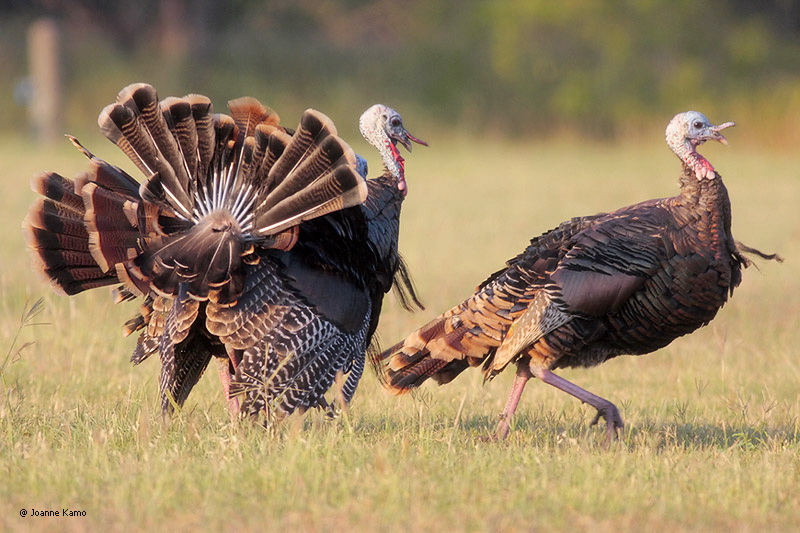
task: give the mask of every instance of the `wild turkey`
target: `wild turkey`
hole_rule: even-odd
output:
[[[33,178],[32,188],[43,196],[32,205],[24,227],[36,266],[62,293],[75,294],[99,286],[122,283],[117,292],[119,301],[143,296],[142,313],[126,324],[125,333],[141,331],[132,359],[136,364],[158,351],[162,362],[160,385],[164,412],[182,404],[214,355],[223,361],[220,374],[227,392],[230,378],[229,367],[238,363],[238,351],[265,341],[264,333],[285,324],[295,302],[304,303],[326,322],[325,310],[313,307],[315,294],[305,295],[293,286],[295,272],[314,272],[291,249],[305,250],[321,236],[300,236],[303,222],[359,206],[368,196],[361,160],[337,134],[333,123],[321,112],[306,110],[295,132],[280,126],[277,114],[250,97],[229,102],[231,116],[213,114],[210,99],[197,95],[159,101],[155,89],[142,83],[123,88],[116,102],[105,108],[98,119],[102,131],[147,175],[147,181],[141,185],[122,170],[99,159],[72,139],[91,161],[90,170],[73,180],[49,172]],[[306,371],[306,382],[325,392],[331,384]],[[351,265],[316,264],[332,277]],[[319,245],[322,251],[346,244],[332,239]],[[329,288],[319,281],[310,288],[324,291]],[[234,328],[226,320],[227,315],[240,320]],[[287,413],[305,405],[285,404]],[[244,308],[253,316],[241,317]],[[368,280],[371,273],[361,269]]]
[[[604,417],[609,440],[624,425],[616,405],[579,387],[551,372],[559,367],[594,366],[620,354],[645,355],[710,322],[741,280],[741,268],[749,264],[740,252],[751,252],[774,259],[735,242],[730,232],[731,214],[728,194],[720,176],[696,148],[707,140],[727,141],[720,132],[734,123],[713,126],[703,114],[690,111],[675,116],[666,129],[667,143],[684,164],[679,196],[647,201],[609,213],[572,219],[532,240],[528,248],[481,284],[473,296],[425,325],[382,354],[376,362],[386,386],[397,394],[408,391],[431,377],[440,384],[448,383],[467,367],[481,365],[489,380],[511,363],[518,365],[515,381],[494,436],[504,439],[526,382],[534,376],[598,409],[593,424]]]
[[[330,407],[323,395],[333,382],[337,372],[350,373],[341,388],[341,401],[350,402],[363,371],[366,352],[373,341],[384,294],[394,286],[404,308],[422,307],[397,248],[401,205],[407,193],[403,158],[395,147],[398,142],[410,151],[413,143],[427,145],[405,130],[400,114],[384,105],[374,105],[360,117],[360,130],[365,139],[377,148],[383,159],[384,171],[381,176],[367,180],[368,194],[364,204],[309,221],[301,225],[297,244],[289,253],[269,253],[276,261],[263,261],[262,273],[274,264],[288,280],[259,285],[264,292],[273,286],[295,291],[302,296],[287,306],[290,310],[278,325],[271,325],[262,337],[265,341],[242,349],[236,341],[240,322],[249,320],[250,328],[258,328],[261,321],[272,320],[281,313],[268,309],[275,298],[255,298],[254,304],[263,308],[255,312],[245,300],[218,316],[227,325],[226,331],[212,330],[238,350],[234,358],[242,361],[236,368],[230,395],[244,397],[242,411],[252,415],[262,412],[279,419],[297,408]],[[229,330],[233,336],[229,340],[225,335]]]

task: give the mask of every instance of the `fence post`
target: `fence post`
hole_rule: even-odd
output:
[[[60,29],[58,24],[54,19],[43,18],[37,20],[30,25],[27,37],[28,42],[30,79],[32,92],[29,107],[29,115],[34,135],[38,142],[51,143],[63,133],[61,97],[62,93],[60,40]]]

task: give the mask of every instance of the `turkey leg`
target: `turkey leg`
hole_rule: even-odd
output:
[[[575,397],[585,403],[590,405],[596,409],[597,413],[590,425],[596,425],[601,417],[605,419],[606,423],[607,444],[618,437],[618,430],[623,428],[624,424],[617,408],[614,404],[578,386],[546,369],[535,369],[533,375],[546,383]]]
[[[494,436],[496,440],[501,440],[505,439],[509,431],[510,425],[510,420],[516,409],[525,386],[529,379],[534,376],[530,373],[529,364],[519,364],[518,368],[511,391],[504,409],[499,416],[500,420],[496,428]]]
[[[216,358],[218,365],[218,371],[229,413],[232,420],[238,419],[240,414],[240,409],[238,396],[233,398],[230,395],[230,389],[232,380],[232,376],[236,369],[240,360],[240,356],[232,349],[226,346],[227,358]]]

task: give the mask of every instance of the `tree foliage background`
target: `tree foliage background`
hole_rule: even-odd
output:
[[[464,135],[501,135],[512,139],[564,135],[604,139],[625,138],[663,126],[674,113],[693,107],[716,119],[746,123],[748,134],[770,144],[796,145],[800,135],[800,1],[694,0],[563,0],[376,0],[228,0],[141,0],[137,2],[106,2],[102,0],[0,0],[0,130],[18,135],[25,121],[26,27],[43,15],[58,20],[62,31],[66,129],[93,128],[92,117],[126,84],[137,80],[153,83],[163,96],[199,91],[221,102],[248,93],[286,113],[313,106],[334,116],[338,123],[380,100],[414,116],[414,124]]]

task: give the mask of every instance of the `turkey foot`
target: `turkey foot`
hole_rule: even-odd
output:
[[[624,428],[624,423],[616,406],[609,401],[606,405],[597,409],[597,413],[590,424],[592,426],[597,425],[601,417],[606,421],[606,447],[614,440],[618,440],[618,431]]]

